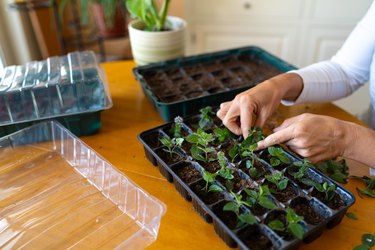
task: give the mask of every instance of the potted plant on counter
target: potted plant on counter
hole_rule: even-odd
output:
[[[164,0],[160,8],[157,5],[154,0],[126,0],[126,6],[132,18],[136,18],[135,20],[129,23],[128,27],[132,52],[135,62],[139,65],[143,65],[164,60],[172,59],[184,56],[185,46],[185,36],[186,22],[182,19],[177,17],[167,16],[168,12],[170,0]]]

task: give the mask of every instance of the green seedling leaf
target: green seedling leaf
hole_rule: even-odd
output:
[[[358,193],[361,194],[374,198],[375,198],[375,192],[366,188],[367,189],[362,189],[362,190],[358,188],[356,188]]]
[[[219,186],[214,184],[210,186],[208,192],[223,192],[224,190]]]
[[[372,250],[370,249],[372,248],[367,245],[360,245],[356,246],[352,249],[355,250]]]
[[[281,221],[277,219],[278,220],[274,220],[270,222],[267,224],[272,230],[279,231],[283,231],[285,230],[285,226],[284,225]]]
[[[250,214],[242,214],[238,216],[238,218],[242,223],[246,224],[253,225],[257,223],[256,217],[254,215]]]
[[[344,159],[338,161],[330,160],[324,161],[319,163],[315,165],[315,167],[326,175],[330,177],[336,181],[342,183],[347,183],[347,179],[349,175],[349,169]]]
[[[281,161],[279,159],[275,158],[271,158],[270,161],[271,165],[273,166],[277,166],[281,164]]]
[[[294,224],[289,224],[288,227],[289,231],[297,238],[301,240],[303,239],[304,233],[304,229],[300,224],[296,223]]]
[[[258,204],[263,207],[267,209],[271,209],[269,210],[276,208],[276,205],[275,204],[270,198],[266,197],[259,197]]]
[[[214,133],[219,142],[225,142],[228,138],[232,137],[232,135],[230,131],[229,132],[228,128],[224,127],[225,128],[219,128],[219,127],[214,129]]]
[[[204,129],[205,128],[210,125],[213,124],[213,120],[212,116],[215,114],[212,110],[212,107],[208,106],[207,107],[200,109],[201,117],[198,124],[200,128]]]
[[[229,202],[223,207],[223,211],[231,211],[236,213],[237,215],[239,212],[239,206],[234,202]]]
[[[191,156],[195,159],[199,161],[206,162],[206,160],[204,156],[203,157],[204,151],[202,150],[198,147],[199,146],[193,145],[190,150],[191,154]]]
[[[375,234],[365,234],[363,235],[362,236],[362,244],[365,244],[369,246],[370,247],[371,247],[375,246]]]
[[[287,187],[288,183],[288,179],[284,179],[282,180],[279,182],[278,182],[277,186],[280,191],[285,189]]]
[[[238,145],[234,145],[229,151],[228,153],[230,157],[232,160],[233,161],[234,161],[236,157],[237,157],[239,153],[239,149]]]
[[[358,220],[358,216],[355,214],[351,212],[347,212],[346,215],[347,217],[353,220]]]

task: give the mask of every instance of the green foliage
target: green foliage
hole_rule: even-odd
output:
[[[248,160],[246,160],[246,167],[248,170],[249,176],[254,179],[260,178],[264,173],[264,171],[261,171],[257,169],[254,165],[254,161],[253,159],[255,158],[252,158],[252,161]]]
[[[361,198],[363,196],[361,195],[365,195],[372,198],[375,198],[375,178],[373,178],[366,176],[361,177],[359,176],[351,176],[351,178],[353,178],[362,179],[364,182],[366,187],[363,189],[356,188],[359,195],[360,195]]]
[[[200,109],[201,118],[200,119],[198,124],[200,129],[201,128],[203,129],[213,124],[213,118],[212,116],[216,114],[212,111],[212,107],[211,106],[207,106],[207,107]]]
[[[288,179],[286,178],[284,178],[284,176],[282,172],[277,172],[271,175],[265,175],[265,178],[270,182],[276,185],[277,189],[280,191],[284,190],[287,187],[288,183]],[[276,192],[276,190],[272,190],[270,191]]]
[[[355,214],[351,212],[347,212],[346,215],[347,217],[353,220],[358,220],[358,216]]]
[[[291,162],[291,161],[285,153],[282,148],[278,147],[276,147],[270,146],[272,147],[268,147],[268,152],[270,155],[270,164],[273,166],[277,166],[281,164],[281,163],[290,164]]]
[[[180,154],[176,151],[176,147],[181,147],[182,144],[184,140],[183,138],[173,138],[171,139],[167,137],[163,137],[158,140],[167,148],[163,148],[163,150],[168,153],[169,153],[169,157],[172,158],[172,155],[175,154],[179,155]]]
[[[244,191],[248,196],[246,200],[247,203],[245,204],[252,205],[249,207],[251,207],[256,204],[258,204],[263,207],[267,209],[272,209],[276,208],[276,205],[275,204],[269,196],[270,196],[270,192],[268,186],[266,185],[262,186],[259,186],[259,190],[257,191],[249,189],[244,189]]]
[[[209,144],[215,140],[215,138],[213,134],[204,132],[204,130],[200,129],[198,129],[196,133],[193,133],[189,135],[185,138],[188,142],[194,144],[191,148],[191,153],[193,158],[197,160],[205,162],[209,162],[215,160],[214,158],[210,157],[209,158],[209,153],[215,152],[214,148],[209,146]]]
[[[286,210],[287,214],[286,215],[286,225],[281,221],[277,219],[272,221],[267,224],[270,228],[276,231],[285,232],[289,232],[297,238],[302,240],[305,232],[304,228],[300,224],[301,221],[303,221],[303,217],[296,214],[292,208],[288,207]]]
[[[375,234],[371,234],[368,233],[364,234],[363,234],[361,238],[362,244],[357,246],[352,249],[354,250],[371,250],[374,245],[375,247]]]
[[[229,202],[223,207],[223,211],[230,211],[234,212],[237,216],[238,220],[237,228],[245,224],[253,225],[253,224],[257,223],[256,217],[254,215],[250,214],[240,214],[240,206],[243,205],[248,206],[252,206],[246,202],[242,200],[242,196],[238,194],[231,192],[235,199],[234,201]]]
[[[174,118],[174,125],[173,123],[171,130],[170,128],[170,133],[174,136],[172,137],[179,138],[183,137],[182,132],[182,128],[183,118],[179,116],[178,116]]]
[[[325,182],[322,184],[315,182],[314,186],[316,190],[320,192],[325,194],[325,200],[328,201],[332,200],[334,198],[335,194],[336,186],[334,185],[329,186],[327,182]]]
[[[227,159],[226,161],[225,154],[222,152],[218,152],[217,157],[218,157],[218,161],[221,168],[217,171],[217,174],[223,178],[227,180],[230,180],[234,178],[233,174],[234,170],[228,166]]]
[[[225,127],[223,128],[218,127],[214,129],[214,133],[218,141],[221,143],[225,142],[225,141],[233,136],[231,132],[228,130],[229,129]]]
[[[126,6],[132,18],[140,18],[145,25],[145,30],[152,31],[161,31],[165,29],[165,24],[170,2],[170,0],[164,0],[160,10],[154,0],[126,0]]]
[[[206,192],[205,193],[212,191],[215,191],[220,189],[222,192],[222,190],[219,186],[215,185],[211,185],[209,188],[209,184],[213,183],[215,181],[217,174],[218,173],[211,173],[205,170],[203,170],[203,178],[206,183],[205,187],[202,189]],[[215,187],[212,187],[213,186]]]
[[[349,170],[345,160],[343,159],[339,161],[329,160],[321,162],[315,165],[315,167],[323,173],[339,183],[347,183],[347,179],[349,175]]]

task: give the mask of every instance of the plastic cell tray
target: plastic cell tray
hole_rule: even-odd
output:
[[[156,239],[161,220],[166,208],[162,203],[135,184],[113,166],[62,126],[54,121],[42,122],[4,137],[0,139],[0,212],[1,216],[0,233],[0,249],[71,249],[143,249]]]
[[[143,66],[136,67],[132,70],[136,78],[140,83],[145,94],[165,121],[170,121],[177,116],[187,116],[206,106],[217,106],[222,102],[231,100],[239,93],[254,86],[258,83],[280,73],[295,69],[295,67],[258,47],[251,46],[246,47],[186,57]]]
[[[6,67],[0,75],[0,126],[10,126],[14,126],[13,130],[18,128],[14,124],[19,124],[23,127],[31,122],[60,117],[64,117],[68,119],[60,119],[65,125],[69,125],[69,119],[76,120],[78,115],[87,114],[93,114],[92,117],[101,117],[93,113],[102,111],[111,107],[112,103],[104,73],[96,60],[94,53],[90,51],[68,53],[64,56],[47,58],[46,60],[29,62],[24,65],[12,66]],[[92,131],[82,131],[82,134],[88,134]],[[100,120],[94,121],[100,125]],[[8,127],[6,130],[11,130],[13,129]]]
[[[228,246],[243,249],[252,249],[246,242],[251,235],[262,235],[268,239],[268,245],[263,249],[296,249],[302,241],[296,238],[285,239],[267,226],[269,219],[278,214],[285,214],[285,209],[289,206],[293,208],[301,203],[312,209],[314,213],[319,214],[321,219],[318,223],[304,220],[301,224],[305,230],[303,241],[308,243],[314,240],[322,234],[325,228],[331,228],[340,223],[347,210],[355,201],[354,196],[340,185],[314,168],[309,168],[306,176],[315,181],[321,183],[326,182],[330,185],[336,185],[336,193],[344,203],[340,208],[333,208],[318,199],[312,187],[305,187],[288,174],[289,169],[293,168],[292,164],[279,169],[271,166],[264,158],[266,151],[257,152],[257,157],[268,174],[282,171],[295,191],[294,197],[284,201],[274,195],[270,196],[276,204],[276,209],[266,211],[264,214],[255,214],[259,223],[254,226],[242,226],[238,228],[232,228],[221,217],[222,208],[227,202],[235,200],[233,196],[223,184],[217,181],[215,182],[225,190],[213,201],[205,200],[204,196],[199,195],[200,190],[205,184],[203,177],[203,170],[210,171],[207,167],[192,158],[187,145],[177,149],[182,156],[178,159],[171,162],[163,151],[163,146],[158,139],[165,137],[171,137],[170,132],[173,123],[167,123],[158,127],[143,132],[137,137],[143,145],[146,157],[153,165],[158,167],[161,174],[170,182],[174,183],[176,189],[186,200],[191,201],[194,208],[206,222],[212,223],[216,232]],[[237,183],[244,182],[250,184],[250,188],[256,189],[267,182],[265,178],[257,179],[252,179],[249,175],[241,166],[241,161],[229,162],[239,179]],[[191,125],[200,120],[200,115],[193,115],[184,119],[182,130],[185,136],[196,130]],[[289,159],[293,162],[301,160],[291,152],[283,148]],[[241,205],[241,211],[245,213],[254,213],[247,207]],[[223,145],[214,145],[216,153],[223,149]],[[186,178],[182,173],[188,169],[192,172]],[[245,195],[241,188],[236,194]],[[220,122],[216,122],[215,126],[209,129],[221,126]],[[218,195],[212,192],[213,197]]]

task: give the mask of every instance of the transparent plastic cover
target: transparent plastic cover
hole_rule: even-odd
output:
[[[84,51],[82,52],[75,52],[59,57],[51,57],[42,61],[35,61],[29,62],[25,65],[11,66],[6,67],[0,74],[0,125],[5,125],[69,115],[98,111],[106,109],[112,106],[112,103],[107,84],[104,72],[96,60],[95,54],[90,51]]]
[[[7,249],[61,249],[73,248],[84,249],[111,249],[115,248],[130,249],[143,249],[156,239],[158,232],[161,218],[165,211],[165,205],[144,191],[116,169],[94,151],[56,122],[43,122],[0,139],[0,249]]]

